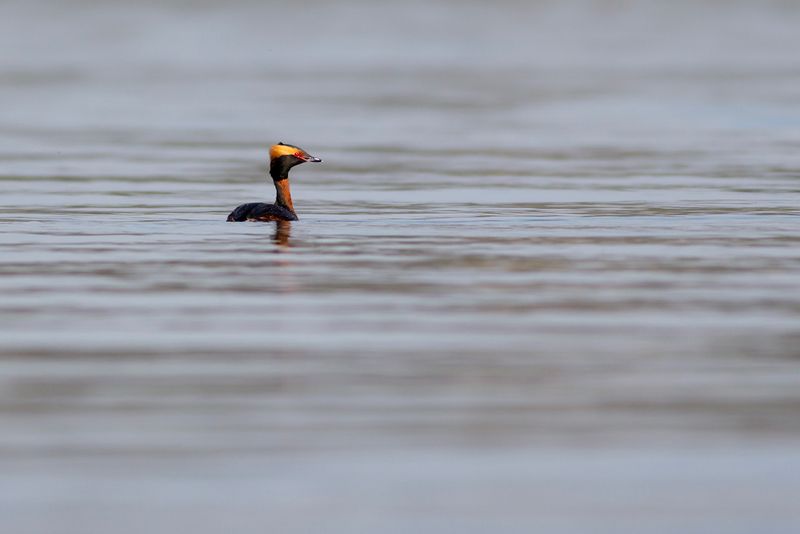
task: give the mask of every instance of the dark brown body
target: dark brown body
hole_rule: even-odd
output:
[[[239,206],[231,212],[227,218],[227,222],[260,221],[266,222],[271,221],[294,221],[299,219],[294,212],[275,204],[257,203],[248,203]]]

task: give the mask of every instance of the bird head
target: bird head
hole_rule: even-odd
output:
[[[307,162],[321,162],[321,159],[310,155],[304,150],[298,147],[281,142],[270,147],[270,174],[274,180],[279,180],[288,178],[288,171],[295,166]]]

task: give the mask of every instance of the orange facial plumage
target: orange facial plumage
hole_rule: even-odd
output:
[[[297,155],[298,157],[302,157],[303,151],[297,147],[281,144],[271,145],[269,153],[271,160],[285,155]]]

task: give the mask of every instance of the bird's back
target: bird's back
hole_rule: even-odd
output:
[[[247,203],[239,206],[230,213],[227,218],[227,222],[258,221],[291,221],[298,220],[297,215],[285,208],[276,204],[258,203]]]

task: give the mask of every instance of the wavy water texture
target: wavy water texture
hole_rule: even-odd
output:
[[[270,524],[275,532],[789,532],[799,530],[800,390],[800,8],[789,2],[395,2],[171,2],[9,2],[0,21],[0,525],[8,533],[261,532]],[[266,146],[279,141],[298,144],[325,161],[293,170],[293,194],[301,221],[289,225],[224,223],[227,212],[240,203],[274,198],[266,176]]]

